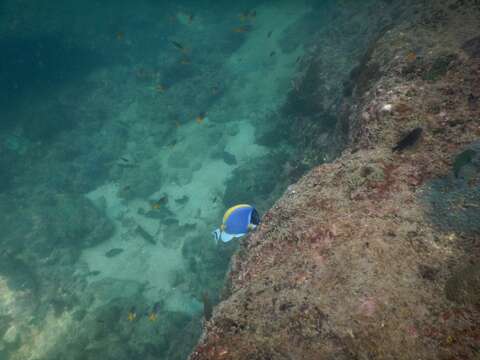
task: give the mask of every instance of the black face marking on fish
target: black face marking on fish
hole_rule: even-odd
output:
[[[392,149],[393,152],[400,151],[401,151],[416,144],[420,137],[423,131],[423,129],[419,127],[412,130],[401,139]]]

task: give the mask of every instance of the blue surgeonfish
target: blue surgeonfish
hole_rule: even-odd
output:
[[[228,242],[234,238],[241,237],[245,235],[259,224],[260,219],[257,211],[253,206],[245,204],[240,204],[230,208],[225,212],[221,226],[212,233],[216,241],[220,240],[223,242]]]

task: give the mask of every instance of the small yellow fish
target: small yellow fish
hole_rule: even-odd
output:
[[[136,320],[136,313],[134,312],[129,312],[128,315],[127,319],[129,320],[127,321],[131,321],[129,322]]]
[[[153,312],[148,315],[148,320],[151,321],[156,321],[157,319],[157,314]]]
[[[446,343],[447,345],[451,345],[455,343],[456,341],[456,339],[452,336],[451,335],[446,338]]]
[[[233,32],[238,33],[245,33],[249,31],[250,29],[250,27],[246,26],[239,26],[241,27],[237,27],[232,30]]]
[[[245,22],[251,19],[252,20],[254,20],[256,17],[256,11],[254,10],[252,11],[246,11],[242,12],[239,16],[239,18],[241,22]]]
[[[180,60],[181,64],[185,65],[190,64],[191,64],[191,61],[187,58],[182,58],[181,62]]]
[[[409,52],[406,57],[407,61],[410,62],[414,62],[417,58],[417,54],[414,52]]]
[[[125,36],[124,32],[119,31],[119,32],[116,33],[116,36],[117,40],[124,40]]]
[[[164,93],[167,89],[164,85],[160,84],[158,84],[155,86],[155,90],[160,93]]]
[[[168,202],[168,197],[166,194],[159,199],[155,201],[151,202],[151,205],[152,209],[160,209],[162,205],[166,205]]]
[[[178,120],[177,122],[176,120],[175,125],[177,129],[181,127],[181,124]]]
[[[204,122],[206,115],[207,114],[203,112],[196,116],[195,120],[198,124],[202,124]]]

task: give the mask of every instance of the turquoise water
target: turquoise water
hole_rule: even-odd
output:
[[[362,44],[350,32],[343,59],[331,54],[331,63],[316,64],[313,58],[314,29],[320,30],[335,11],[334,2],[287,2],[239,1],[232,3],[186,1],[178,3],[145,0],[135,1],[72,2],[52,1],[41,3],[14,0],[0,2],[0,212],[0,359],[186,359],[201,333],[205,306],[219,302],[230,258],[239,242],[216,245],[209,233],[220,224],[224,210],[237,203],[252,203],[264,214],[281,193],[312,166],[332,158],[327,139],[337,123],[333,109],[337,95],[342,92],[341,76],[347,76]],[[330,97],[319,99],[315,92],[320,84],[329,90]]]

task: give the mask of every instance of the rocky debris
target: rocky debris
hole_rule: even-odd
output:
[[[420,4],[408,4],[416,15],[397,19],[396,24],[376,39],[350,87],[339,129],[349,128],[347,147],[337,160],[315,168],[289,189],[265,215],[257,231],[245,239],[232,261],[225,298],[214,310],[212,318],[205,323],[204,333],[190,359],[463,359],[477,359],[480,351],[480,310],[478,301],[479,211],[480,170],[474,161],[468,161],[468,176],[455,178],[453,168],[456,156],[474,143],[480,135],[480,109],[469,104],[469,94],[475,93],[480,85],[480,64],[475,57],[463,55],[465,42],[479,34],[480,8],[469,2],[443,0]],[[423,128],[423,133],[417,144],[393,154],[391,149],[402,135],[414,128]]]

